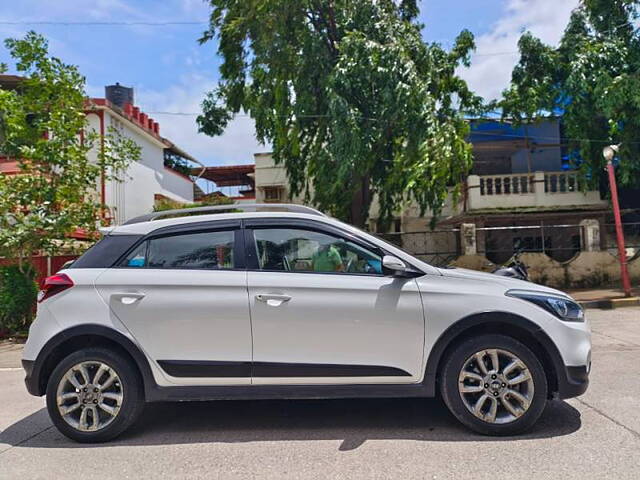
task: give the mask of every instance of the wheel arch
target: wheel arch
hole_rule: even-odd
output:
[[[540,360],[544,368],[550,394],[556,394],[559,389],[559,376],[564,370],[564,363],[559,351],[553,342],[540,326],[521,316],[510,312],[498,311],[490,311],[473,314],[463,318],[452,325],[441,335],[435,343],[428,357],[425,370],[425,378],[429,383],[435,395],[437,388],[438,377],[447,355],[459,342],[479,334],[496,333],[512,337],[526,345]]]
[[[123,334],[109,327],[98,325],[89,324],[69,328],[60,332],[50,339],[41,350],[33,364],[33,368],[27,379],[29,390],[33,395],[43,396],[46,392],[46,385],[51,374],[58,363],[69,354],[84,348],[95,346],[101,346],[113,349],[120,352],[131,360],[139,373],[142,381],[145,394],[156,385],[148,360],[137,345]]]

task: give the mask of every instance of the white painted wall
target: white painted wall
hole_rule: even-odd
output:
[[[284,191],[283,202],[302,203],[302,198],[294,199],[290,198],[289,194],[288,181],[286,172],[284,166],[275,164],[272,157],[271,153],[258,153],[254,155],[255,165],[256,203],[264,203],[264,187],[271,186],[283,187]]]
[[[161,191],[156,192],[179,201],[191,203],[193,200],[193,182],[173,170],[163,167],[163,170],[155,172],[156,178],[160,186]]]
[[[115,223],[120,224],[131,218],[152,212],[154,205],[154,194],[161,194],[174,200],[187,203],[193,202],[193,183],[186,178],[164,167],[164,144],[139,128],[105,110],[105,133],[110,126],[120,129],[121,133],[135,141],[141,149],[140,160],[131,164],[125,172],[120,172],[118,176],[121,181],[107,181],[105,187],[105,203],[111,210]],[[96,114],[90,113],[87,117],[90,128],[99,134],[100,128],[100,119]],[[96,158],[96,151],[91,154]],[[101,185],[97,184],[98,193]]]

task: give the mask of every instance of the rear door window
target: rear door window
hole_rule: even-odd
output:
[[[131,268],[176,269],[203,269],[207,270],[230,269],[235,268],[234,257],[234,230],[226,231],[202,232],[196,233],[175,235],[153,238],[144,242],[133,250],[122,263],[121,266]]]

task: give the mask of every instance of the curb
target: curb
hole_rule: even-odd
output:
[[[627,297],[623,298],[618,298],[597,300],[577,302],[585,309],[612,309],[619,308],[640,306],[640,297]]]

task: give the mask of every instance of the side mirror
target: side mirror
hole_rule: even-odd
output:
[[[403,261],[396,257],[389,255],[385,255],[382,260],[383,271],[389,272],[393,275],[399,275],[404,274],[407,270],[407,265]]]

